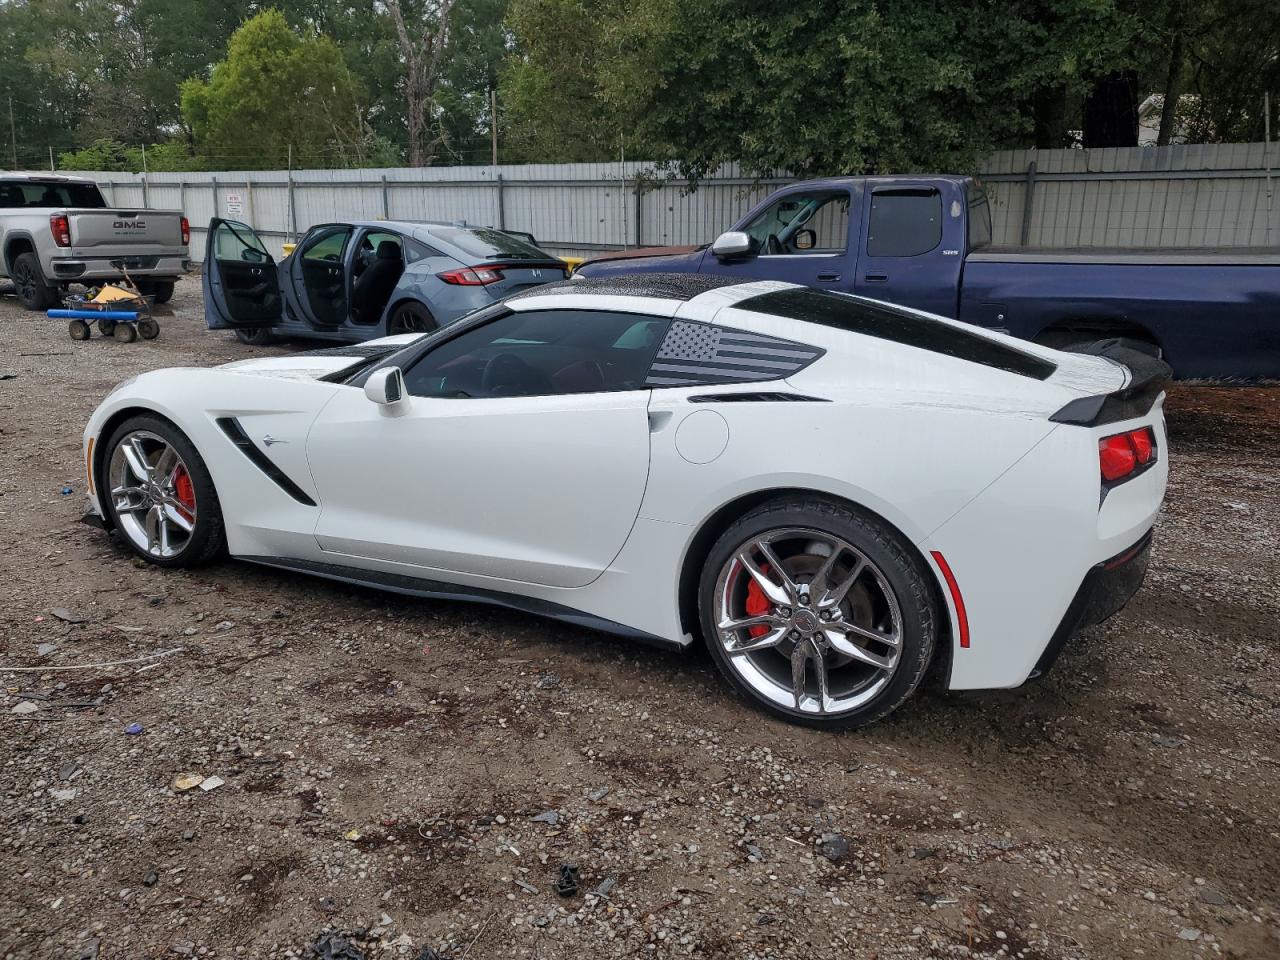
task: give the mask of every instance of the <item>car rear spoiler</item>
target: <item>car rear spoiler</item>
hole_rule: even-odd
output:
[[[1050,417],[1051,422],[1087,426],[1096,426],[1143,416],[1150,410],[1172,376],[1172,368],[1152,352],[1148,345],[1117,339],[1109,339],[1068,347],[1067,351],[1102,357],[1127,368],[1131,378],[1121,389],[1108,394],[1084,397],[1071,401]]]

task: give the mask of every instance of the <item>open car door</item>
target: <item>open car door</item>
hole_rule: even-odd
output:
[[[249,226],[239,222],[215,218],[210,221],[202,283],[206,324],[211,329],[247,328],[271,326],[282,321],[282,305],[277,266],[258,236]]]

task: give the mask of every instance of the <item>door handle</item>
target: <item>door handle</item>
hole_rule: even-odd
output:
[[[883,274],[868,274],[864,276],[864,280],[868,282],[886,282],[888,279],[887,275]]]
[[[823,282],[835,282],[841,279],[840,274],[834,273],[821,273],[817,275],[817,280]]]

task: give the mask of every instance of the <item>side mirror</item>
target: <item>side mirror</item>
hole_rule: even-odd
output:
[[[402,371],[397,367],[389,367],[376,370],[368,377],[364,386],[364,393],[368,399],[391,412],[402,403],[406,395]]]
[[[748,256],[752,253],[752,240],[748,234],[738,231],[729,231],[720,235],[712,246],[711,251],[714,256],[722,260],[740,258]]]

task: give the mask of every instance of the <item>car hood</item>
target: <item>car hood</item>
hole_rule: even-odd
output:
[[[352,345],[284,355],[257,357],[220,365],[219,369],[227,370],[235,373],[295,380],[319,379],[367,361],[380,359],[393,353],[424,335],[420,333],[390,336]]]
[[[574,276],[591,277],[600,277],[639,273],[698,273],[706,247],[683,246],[644,248],[621,251],[613,251],[596,257],[581,265],[575,272]]]

